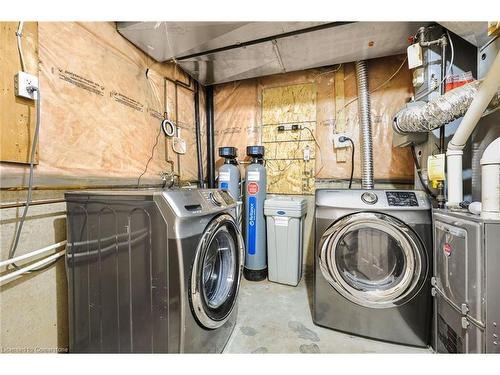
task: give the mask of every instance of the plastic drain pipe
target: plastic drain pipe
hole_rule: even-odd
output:
[[[457,207],[463,200],[462,156],[465,145],[488,105],[500,86],[500,51],[499,51],[492,65],[480,86],[478,91],[464,117],[462,121],[448,145],[446,154],[447,160],[448,198],[447,206],[452,207]]]
[[[500,219],[500,137],[490,143],[484,152],[480,161],[481,167],[481,217],[488,219]]]

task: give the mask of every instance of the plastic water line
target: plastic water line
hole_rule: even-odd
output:
[[[0,277],[0,284],[4,283],[20,276],[28,272],[36,270],[49,264],[56,261],[59,258],[65,254],[66,250],[61,251],[56,253],[50,256],[32,264],[28,266],[20,268],[15,271]]]
[[[0,263],[0,268],[14,263],[23,260],[31,258],[37,255],[39,255],[45,253],[63,246],[66,245],[67,241],[65,240],[55,244],[47,246],[43,248],[29,252],[30,253],[23,254],[16,257],[7,259],[8,260],[2,261]]]
[[[477,94],[474,98],[462,121],[448,145],[446,154],[447,160],[448,201],[447,204],[450,207],[456,207],[463,201],[462,162],[463,149],[466,143],[487,107],[500,86],[500,50],[495,59],[486,76],[480,85]]]

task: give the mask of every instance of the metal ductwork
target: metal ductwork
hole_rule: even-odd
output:
[[[355,66],[356,70],[358,97],[358,110],[361,151],[362,173],[362,189],[374,189],[373,174],[373,153],[372,140],[370,96],[368,86],[367,67],[365,61],[356,61]]]
[[[480,86],[480,81],[474,81],[458,88],[452,90],[420,106],[410,106],[401,110],[395,115],[393,127],[398,133],[421,132],[427,132],[438,128],[464,116],[477,93]],[[500,96],[498,92],[490,103],[489,108],[493,108],[498,106]]]
[[[204,85],[210,85],[250,78],[320,67],[405,53],[408,45],[407,37],[423,26],[427,26],[430,22],[117,22],[117,28],[119,33],[157,61],[174,61],[197,81]]]

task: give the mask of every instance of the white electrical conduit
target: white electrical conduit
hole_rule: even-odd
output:
[[[495,59],[486,76],[482,82],[477,93],[454,135],[448,145],[446,154],[447,158],[447,176],[448,198],[447,206],[451,207],[457,207],[463,200],[462,161],[463,149],[467,141],[477,125],[478,122],[495,94],[500,86],[500,50]]]
[[[21,66],[21,69],[24,73],[25,71],[25,66],[24,57],[22,49],[22,42],[21,37],[22,39],[22,33],[24,22],[19,22],[18,28],[16,32],[17,45],[18,47],[19,54]]]
[[[11,264],[19,261],[34,257],[34,256],[39,255],[60,247],[66,245],[67,241],[65,240],[55,244],[36,250],[16,257],[5,260],[0,262],[0,268]]]
[[[0,284],[4,283],[20,276],[27,272],[44,266],[59,258],[65,254],[66,250],[61,251],[56,253],[50,256],[32,264],[28,266],[20,268],[17,270],[0,277]]]

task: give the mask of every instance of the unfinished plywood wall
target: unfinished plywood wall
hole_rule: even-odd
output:
[[[159,182],[159,173],[173,169],[180,172],[182,180],[194,180],[197,176],[196,146],[194,138],[194,85],[190,83],[189,77],[173,64],[158,64],[118,34],[114,23],[50,23],[38,23],[40,83],[42,98],[42,120],[39,149],[39,164],[36,170],[36,176],[39,180],[43,177],[63,178],[69,176],[76,180],[80,178],[115,179],[129,178],[132,182],[143,171],[158,136],[158,144],[143,180],[151,182]],[[172,151],[170,142],[159,131],[159,124],[165,113],[182,127],[181,135],[187,139],[187,154],[178,157]],[[24,175],[25,167],[1,164],[2,179],[9,175]],[[182,82],[176,86],[175,81]],[[199,118],[204,119],[203,112]]]
[[[18,27],[18,22],[0,22],[0,123],[1,127],[0,146],[0,161],[23,163],[29,163],[35,123],[35,106],[32,100],[14,96],[14,75],[22,69],[17,45],[16,34]],[[23,39],[25,71],[38,77],[38,28],[36,22],[26,22],[22,31]],[[39,159],[36,154],[35,163]]]
[[[270,88],[313,83],[316,91],[316,125],[315,134],[319,144],[316,150],[315,174],[317,179],[348,179],[350,174],[350,151],[334,151],[332,141],[334,133],[345,132],[352,138],[356,147],[354,179],[361,176],[358,117],[357,112],[357,90],[354,63],[348,63],[341,66],[287,73],[220,85],[215,88],[215,135],[216,147],[233,145],[240,149],[240,158],[244,159],[245,145],[260,144],[262,140],[263,108],[263,93]],[[402,66],[401,70],[387,83],[372,93],[371,98],[375,178],[379,180],[390,180],[394,182],[413,181],[413,168],[410,151],[406,148],[392,148],[392,117],[407,101],[411,95],[411,76],[404,61],[404,56],[391,56],[368,61],[369,88],[373,90],[382,84]]]
[[[262,91],[262,143],[266,148],[267,186],[267,192],[272,193],[303,194],[312,194],[314,190],[315,159],[316,155],[314,137],[316,130],[316,88],[314,84],[301,84],[287,86],[267,88]],[[287,129],[294,125],[298,125],[302,129],[295,131],[279,131],[277,127],[282,126]],[[309,160],[303,160],[306,152]]]

